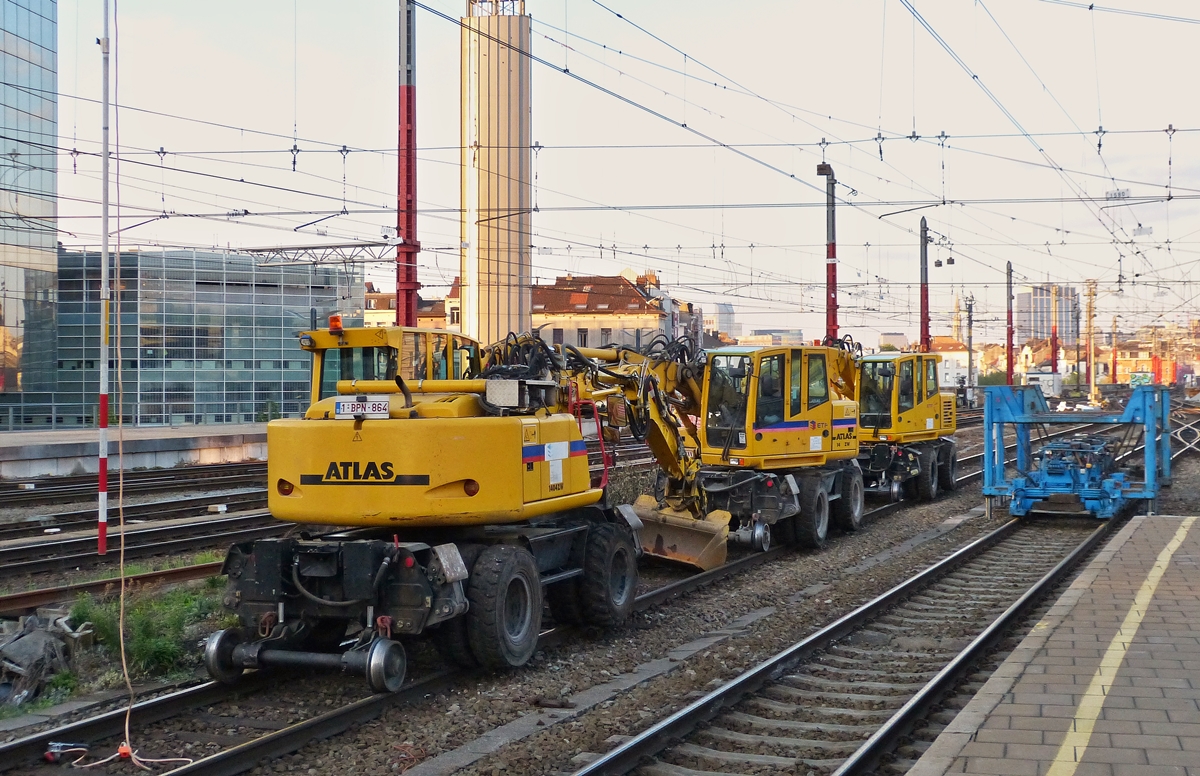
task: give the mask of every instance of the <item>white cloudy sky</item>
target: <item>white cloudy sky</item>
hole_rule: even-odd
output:
[[[1003,337],[1005,261],[1013,262],[1018,282],[1099,280],[1098,324],[1185,321],[1196,313],[1195,269],[1200,258],[1200,103],[1195,98],[1200,23],[1115,13],[1052,0],[847,0],[837,2],[530,0],[535,54],[637,104],[631,105],[541,64],[533,64],[533,138],[538,142],[535,277],[654,268],[679,295],[699,302],[732,301],[745,328],[801,326],[814,337],[823,332],[824,193],[815,169],[824,154],[841,180],[838,225],[843,329],[873,345],[880,331],[916,331],[917,223],[923,214],[941,240],[930,259],[955,257],[955,264],[931,269],[935,333],[947,333],[953,295],[974,294],[983,339]],[[125,243],[247,247],[378,239],[382,226],[395,223],[397,2],[376,0],[171,3],[119,0],[117,21],[122,224]],[[423,9],[418,12],[419,175],[421,278],[428,294],[441,294],[457,271],[459,28]],[[100,0],[59,0],[60,214],[65,244],[98,244],[98,158],[65,153],[99,149]],[[1200,8],[1185,0],[1111,0],[1111,6],[1167,16],[1200,18]],[[457,17],[466,3],[424,0],[431,7]],[[344,206],[353,213],[295,230]],[[1128,190],[1128,201],[1104,201],[1114,190]],[[301,150],[292,171],[292,137]],[[946,46],[916,19],[910,4]]]

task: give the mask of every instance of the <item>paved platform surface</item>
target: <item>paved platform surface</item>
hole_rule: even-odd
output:
[[[266,423],[219,425],[193,425],[177,427],[123,427],[125,468],[150,468],[192,464],[235,462],[246,460],[266,460]],[[0,479],[34,478],[97,472],[98,431],[94,429],[56,430],[0,432]],[[110,469],[117,468],[118,428],[110,427]]]
[[[948,773],[1068,776],[1200,776],[1200,518],[1172,516],[1134,517],[1102,550],[918,762],[907,776],[940,776]]]

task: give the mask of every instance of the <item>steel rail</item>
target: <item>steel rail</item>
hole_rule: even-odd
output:
[[[971,667],[990,652],[994,647],[1036,604],[1042,600],[1088,556],[1113,530],[1118,520],[1108,520],[1099,526],[1079,545],[1024,593],[977,636],[891,717],[834,772],[833,776],[858,776],[874,769],[882,756],[890,752],[900,737],[909,733],[920,719],[955,686]]]
[[[0,616],[15,616],[29,613],[41,607],[72,600],[83,594],[100,594],[119,588],[121,578],[106,579],[0,595]],[[127,587],[137,587],[156,584],[168,584],[207,578],[219,574],[224,562],[216,561],[126,576]]]
[[[646,757],[654,755],[720,712],[761,688],[790,665],[837,641],[927,584],[953,570],[974,555],[998,543],[1012,533],[1022,521],[1015,518],[916,575],[705,696],[575,772],[572,776],[618,776],[632,770]],[[869,772],[900,737],[907,734],[921,717],[952,688],[964,672],[993,646],[1010,627],[1104,540],[1119,521],[1109,520],[1100,525],[1079,545],[1008,608],[874,734],[836,772],[833,776],[855,776]],[[717,572],[733,573],[724,567],[669,585],[668,589],[688,582],[700,583],[699,578]],[[876,514],[901,508],[906,502],[894,502],[867,513]],[[668,600],[682,593],[667,595],[666,587],[647,594]],[[958,483],[981,476],[981,471],[958,478]],[[763,562],[770,552],[749,556]],[[1172,460],[1179,458],[1186,450],[1174,452]],[[1133,456],[1140,448],[1125,453]]]
[[[262,470],[265,475],[266,462],[250,460],[236,463],[204,464],[183,467],[150,469],[137,469],[125,470],[124,477],[127,482],[178,476],[185,473],[195,477],[219,475],[225,472],[242,473],[248,469],[255,470]],[[39,489],[44,488],[80,485],[94,486],[96,482],[96,474],[84,474],[34,478],[15,478],[10,480],[0,481],[0,493],[17,492],[27,492],[20,487],[25,484],[33,484]],[[109,472],[110,483],[116,485],[120,472],[115,469]]]
[[[461,670],[447,669],[407,684],[397,692],[372,695],[341,707],[197,760],[189,764],[166,772],[172,776],[235,776],[253,768],[264,758],[273,758],[294,752],[313,741],[323,739],[343,732],[354,725],[376,718],[388,707],[413,700],[440,689],[462,674]]]
[[[125,552],[127,558],[143,557],[162,554],[192,551],[277,535],[288,528],[286,524],[274,520],[274,524],[268,524],[217,533],[210,533],[150,543],[127,545]],[[94,552],[89,552],[31,559],[25,561],[0,563],[0,576],[11,577],[25,574],[93,566],[109,561],[111,557],[99,556]]]
[[[1114,530],[1120,520],[1107,520],[1065,558],[999,616],[914,696],[890,718],[858,749],[843,762],[832,776],[859,776],[870,772],[878,766],[881,757],[890,752],[896,743],[910,732],[929,710],[950,692],[970,667],[986,655],[1020,619],[1054,588]],[[1129,458],[1145,448],[1144,444],[1122,454],[1118,460]],[[1172,462],[1187,452],[1186,448],[1171,454]]]
[[[206,487],[210,488],[262,484],[265,479],[265,465],[258,462],[248,462],[235,468],[223,466],[222,472],[207,471],[207,467],[193,467],[189,469],[155,470],[151,472],[125,471],[124,491],[128,493],[192,489]],[[8,487],[0,488],[0,492],[7,505],[62,502],[95,495],[96,484],[93,476],[90,482],[58,483],[52,481],[25,481],[9,483]],[[115,473],[109,476],[109,490],[115,493],[120,481]],[[35,489],[20,489],[19,484],[35,484]]]
[[[0,772],[23,766],[41,759],[51,741],[90,742],[123,735],[127,707],[123,707],[61,726],[45,729],[0,745]],[[135,703],[130,712],[131,727],[145,725],[175,716],[184,711],[224,700],[235,694],[232,688],[212,681]],[[254,692],[267,685],[266,677],[252,676],[237,690],[245,695]]]
[[[650,757],[695,730],[697,726],[756,691],[784,671],[786,667],[807,657],[849,634],[927,584],[945,575],[978,553],[992,546],[1015,531],[1020,521],[1014,519],[974,541],[933,565],[927,568],[737,677],[623,743],[575,772],[573,776],[622,776],[637,767],[644,757]]]
[[[232,514],[224,513],[213,519],[183,524],[162,525],[155,523],[125,525],[126,549],[135,543],[148,543],[143,540],[153,540],[161,536],[177,538],[183,535],[208,532],[225,527],[237,528],[245,524],[272,518],[266,510],[256,510]],[[94,548],[94,533],[61,538],[48,537],[42,541],[14,544],[0,548],[0,563],[43,557],[46,553],[55,551],[72,552],[78,549]],[[275,520],[275,525],[285,525],[280,521]]]
[[[430,683],[445,684],[468,673],[465,669],[453,668],[407,684],[394,694],[377,694],[197,761],[191,765],[169,771],[173,774],[221,774],[232,775],[253,768],[262,757],[275,757],[295,751],[311,741],[341,732],[352,725],[372,718],[389,705],[413,700],[435,689]],[[70,724],[41,731],[0,746],[0,773],[40,758],[51,741],[91,742],[123,735],[125,710],[123,708]],[[257,691],[269,683],[267,672],[254,672],[235,687],[211,682],[134,704],[131,725],[142,726],[178,715],[191,709]],[[553,628],[539,635],[539,649],[564,636],[565,628]],[[658,603],[651,593],[635,598],[634,610],[642,611]],[[110,585],[116,580],[103,580],[90,585]],[[221,563],[203,565],[219,571]],[[173,571],[180,572],[203,568],[194,566]],[[16,594],[1,601],[27,594]]]
[[[264,479],[262,475],[251,473],[242,473],[193,479],[167,478],[124,483],[123,489],[126,494],[186,490],[226,488],[262,484]],[[68,488],[26,491],[14,490],[5,492],[3,496],[7,505],[32,504],[43,504],[84,499],[96,496],[96,485],[87,486],[72,486]],[[110,492],[116,493],[117,485],[110,485]]]
[[[197,510],[216,504],[223,504],[245,508],[257,508],[265,505],[267,494],[266,488],[252,488],[217,494],[124,506],[125,520],[140,520],[150,517],[157,519],[194,516]],[[96,510],[92,509],[79,510],[20,518],[0,525],[0,540],[29,536],[48,535],[47,530],[57,529],[54,533],[70,530],[76,527],[87,529],[95,526]]]

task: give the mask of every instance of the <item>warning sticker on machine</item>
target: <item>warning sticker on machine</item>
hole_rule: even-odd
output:
[[[563,472],[562,459],[554,459],[548,461],[549,475],[549,482],[550,486],[563,484]]]
[[[814,435],[809,438],[810,447],[810,451],[820,451],[822,448],[822,437],[818,435]]]

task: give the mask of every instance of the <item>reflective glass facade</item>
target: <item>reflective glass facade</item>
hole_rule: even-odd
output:
[[[56,258],[56,200],[57,86],[56,82],[57,0],[0,0],[0,69],[4,75],[0,91],[0,395],[54,389],[54,305]]]
[[[274,417],[297,416],[308,407],[311,358],[298,347],[297,333],[310,328],[314,308],[319,325],[324,325],[331,313],[341,312],[345,325],[362,325],[363,281],[361,265],[260,265],[264,259],[252,255],[181,249],[124,252],[120,257],[120,333],[113,331],[112,342],[121,341],[122,422],[133,425],[258,422]],[[25,395],[23,404],[6,409],[0,401],[0,430],[15,428],[94,425],[98,384],[100,259],[97,251],[60,250],[58,269],[57,391],[50,395]],[[114,424],[119,393],[114,353],[110,386]]]

